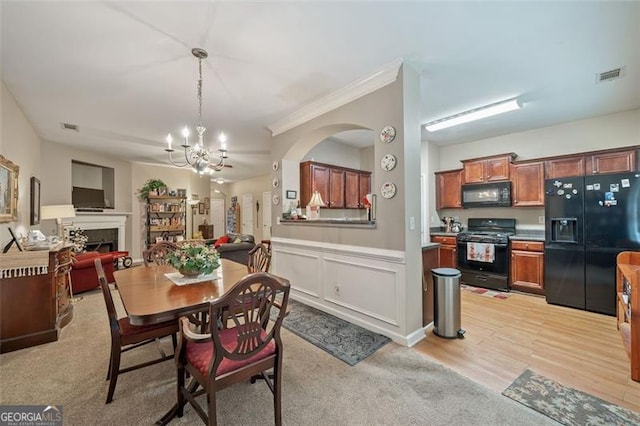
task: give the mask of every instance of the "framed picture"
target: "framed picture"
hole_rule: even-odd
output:
[[[208,208],[209,208],[210,204],[210,199],[209,197],[205,197],[204,199],[205,209]]]
[[[186,189],[177,189],[177,196],[180,197],[186,197]]]
[[[287,190],[286,193],[286,198],[289,199],[296,199],[297,195],[297,191],[293,190]]]
[[[16,221],[18,217],[17,213],[18,197],[18,182],[19,166],[8,160],[4,156],[0,155],[0,222],[7,222]]]
[[[201,202],[199,203],[198,204],[198,213],[200,214],[204,214],[205,212],[205,204]]]
[[[30,210],[31,208],[30,217],[30,225],[35,225],[39,224],[40,218],[40,181],[35,177],[31,177],[30,182],[31,189],[30,196]]]

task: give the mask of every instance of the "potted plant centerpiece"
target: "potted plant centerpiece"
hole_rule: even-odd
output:
[[[209,274],[220,266],[219,255],[217,251],[204,245],[184,244],[168,255],[167,257],[169,264],[176,268],[184,277],[196,277],[200,275]]]

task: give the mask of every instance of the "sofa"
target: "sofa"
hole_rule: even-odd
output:
[[[247,265],[249,256],[249,251],[255,247],[254,235],[244,234],[228,233],[216,239],[214,246],[220,255],[221,258],[232,260]]]
[[[71,288],[74,295],[83,292],[91,290],[100,287],[94,262],[95,258],[100,258],[107,279],[110,283],[115,281],[113,276],[114,266],[114,260],[112,255],[108,253],[100,253],[96,251],[81,253],[74,256],[71,267]]]

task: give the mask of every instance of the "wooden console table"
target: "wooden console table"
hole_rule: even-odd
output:
[[[618,254],[617,259],[617,324],[623,340],[624,345],[630,357],[631,369],[631,379],[640,383],[640,252],[625,251]]]
[[[0,353],[7,352],[58,340],[60,329],[69,323],[73,316],[73,306],[70,301],[70,285],[69,272],[71,268],[71,246],[60,245],[49,251],[13,251],[0,255]]]

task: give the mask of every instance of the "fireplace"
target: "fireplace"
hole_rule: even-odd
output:
[[[111,228],[109,229],[101,229],[85,230],[84,232],[88,239],[85,247],[86,251],[95,251],[109,253],[107,252],[116,251],[118,247],[118,228]]]
[[[125,251],[126,227],[126,214],[104,213],[76,212],[76,216],[73,220],[73,225],[78,227],[84,230],[86,235],[89,237],[86,249],[89,251]]]

